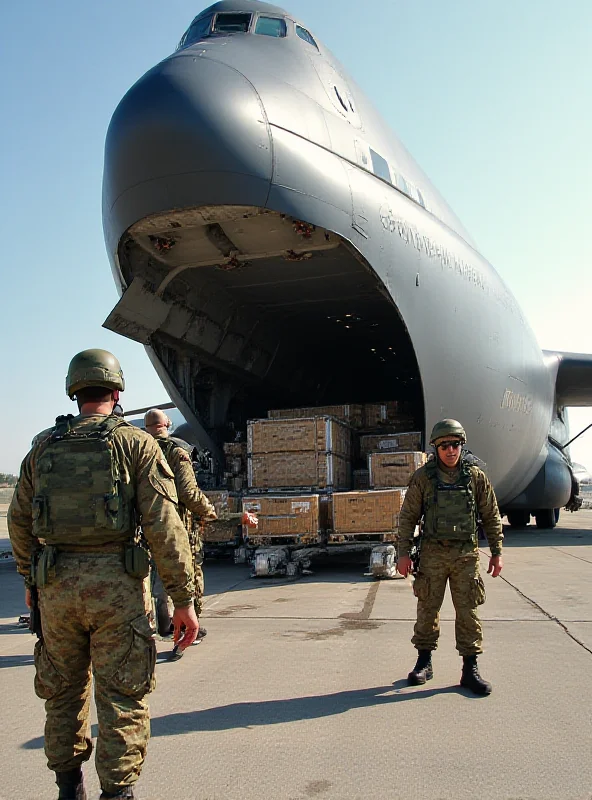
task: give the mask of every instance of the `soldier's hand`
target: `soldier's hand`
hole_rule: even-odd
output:
[[[255,514],[245,511],[242,518],[242,524],[251,527],[258,527],[258,518]]]
[[[30,609],[32,605],[31,592],[29,588],[26,588],[25,593],[25,602],[26,606]]]
[[[491,556],[489,562],[488,571],[487,569],[488,574],[492,574],[493,578],[497,577],[501,572],[503,568],[503,559],[501,555],[496,556]]]
[[[193,604],[191,606],[183,608],[175,608],[173,616],[174,634],[174,643],[182,651],[191,645],[196,639],[199,628],[199,624]]]
[[[397,563],[397,570],[402,576],[407,577],[411,573],[412,567],[412,562],[410,556],[401,556]]]

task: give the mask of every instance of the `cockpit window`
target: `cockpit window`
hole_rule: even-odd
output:
[[[283,19],[270,17],[260,16],[257,20],[254,32],[256,34],[265,35],[275,37],[286,37],[286,24]]]
[[[236,33],[244,33],[248,32],[251,20],[251,14],[229,13],[219,13],[216,17],[212,32],[225,34]]]
[[[318,51],[318,47],[316,42],[312,36],[307,30],[300,26],[296,24],[296,33],[300,38],[316,48]]]
[[[211,17],[196,19],[191,25],[179,44],[179,48],[193,44],[206,37],[210,33]]]

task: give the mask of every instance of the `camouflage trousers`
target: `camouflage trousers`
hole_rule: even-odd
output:
[[[476,608],[485,601],[485,589],[479,570],[479,553],[473,546],[460,543],[446,543],[427,540],[422,545],[419,571],[415,578],[413,589],[417,599],[417,617],[412,642],[418,650],[436,650],[440,631],[439,614],[448,581],[456,615],[455,625],[456,647],[462,657],[482,653],[482,629]]]
[[[145,695],[153,689],[156,652],[152,629],[146,613],[142,580],[130,577],[123,569],[122,554],[85,554],[59,553],[54,577],[39,593],[44,641],[38,641],[35,648],[35,689],[38,696],[46,701],[45,749],[49,768],[55,771],[68,771],[78,767],[91,756],[90,722],[91,666],[94,677],[94,692],[98,721],[98,732],[95,762],[102,789],[110,792],[135,783],[140,775],[150,735],[149,710]]]

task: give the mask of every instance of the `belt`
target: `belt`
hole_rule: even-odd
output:
[[[72,554],[122,554],[125,544],[126,543],[106,543],[108,544],[86,545],[54,545],[59,553]]]

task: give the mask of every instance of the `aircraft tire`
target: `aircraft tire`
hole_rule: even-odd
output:
[[[507,512],[508,524],[514,528],[522,528],[527,526],[530,520],[530,514],[528,511],[518,510]]]
[[[534,515],[536,520],[536,525],[538,529],[553,529],[556,524],[556,516],[555,509],[544,509],[540,510],[537,510]]]

